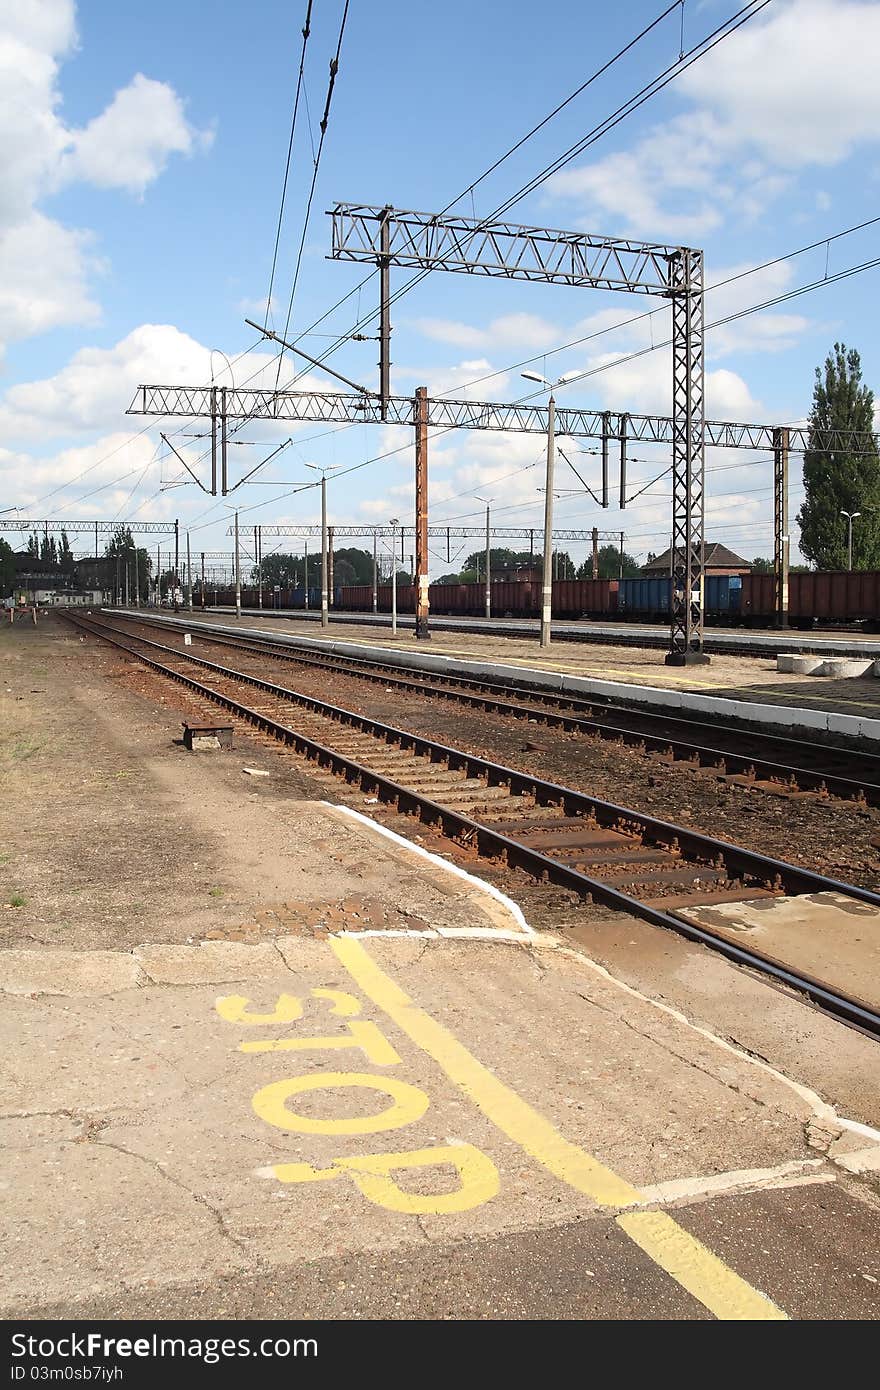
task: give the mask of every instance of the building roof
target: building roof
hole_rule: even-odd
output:
[[[751,562],[734,553],[724,545],[716,543],[706,543],[704,550],[704,560],[705,568],[736,569],[751,570]],[[670,548],[642,567],[642,572],[654,572],[669,573],[671,561],[671,549]]]

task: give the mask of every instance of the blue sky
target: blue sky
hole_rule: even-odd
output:
[[[227,550],[227,512],[194,487],[173,486],[183,472],[145,423],[123,413],[138,381],[228,382],[227,354],[236,380],[273,370],[271,353],[242,322],[265,302],[306,4],[263,0],[206,7],[192,0],[136,6],[90,0],[20,0],[0,22],[0,506],[43,516],[181,518],[197,549]],[[773,0],[760,15],[507,214],[516,221],[703,246],[709,282],[827,237],[880,212],[880,103],[874,57],[880,49],[880,4],[840,0]],[[352,0],[292,322],[300,332],[364,277],[359,267],[330,262],[328,208],[336,199],[439,210],[664,8],[637,0],[609,8],[549,0],[544,5],[447,2],[442,6]],[[666,335],[662,306],[649,325],[613,327],[656,301],[435,273],[394,306],[392,389],[468,390],[480,399],[516,399],[529,389],[510,365],[536,355],[538,370],[595,372],[559,396],[573,404],[645,412],[670,410],[669,361],[662,350],[615,367],[615,359]],[[809,408],[813,369],[837,337],[861,349],[868,384],[880,386],[875,269],[708,334],[708,414],[718,418],[793,422]],[[400,446],[400,452],[330,485],[335,518],[370,523],[412,513],[412,450],[405,429],[359,427],[326,434],[307,426],[261,478],[279,484],[239,490],[249,523],[317,519],[316,493],[283,496],[308,461],[347,467]],[[541,442],[532,436],[463,433],[439,436],[431,446],[431,520],[480,523],[480,496],[493,496],[499,524],[539,524]],[[484,216],[678,56],[681,17],[678,10],[462,202],[457,211]],[[315,0],[306,71],[279,261],[273,321],[282,328],[343,0]],[[751,556],[771,547],[770,466],[761,456],[710,454],[708,534]],[[877,226],[709,293],[707,318],[725,315],[877,255]],[[663,548],[669,525],[668,483],[661,481],[624,511],[600,512],[561,469],[557,524],[626,531],[634,554]],[[685,0],[685,49],[739,8],[731,0]],[[377,345],[350,342],[331,359],[339,371],[372,386]],[[253,423],[233,458],[244,473],[290,431]],[[317,333],[343,333],[375,305],[374,282],[318,327]],[[633,449],[632,484],[662,471],[664,453]],[[178,434],[174,440],[195,466],[202,445]],[[587,479],[595,482],[596,459],[579,458]],[[552,354],[562,344],[597,333],[579,347]],[[313,335],[303,345],[317,353],[329,340]],[[794,467],[793,512],[802,495]]]

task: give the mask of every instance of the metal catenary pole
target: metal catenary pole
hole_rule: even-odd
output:
[[[190,613],[193,609],[193,594],[190,535],[188,530],[186,534],[187,570],[187,608]]]
[[[774,564],[775,586],[775,610],[777,626],[784,627],[788,626],[790,537],[788,531],[789,483],[789,430],[782,427],[774,430],[773,450],[774,456]]]

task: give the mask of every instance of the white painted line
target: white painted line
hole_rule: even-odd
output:
[[[528,924],[520,907],[496,887],[468,873],[456,865],[418,845],[348,806],[326,802],[317,803],[356,820],[366,827],[390,840],[402,848],[428,861],[445,872],[453,875],[466,882],[481,893],[490,896],[503,906],[520,928],[523,936],[530,939],[535,938],[536,933]],[[463,929],[484,932],[490,937],[502,937],[503,929],[475,929]]]
[[[591,970],[607,982],[692,1030],[722,1050],[766,1073],[790,1089],[809,1106],[814,1117],[822,1121],[833,1130],[847,1130],[880,1140],[880,1134],[866,1126],[839,1116],[834,1108],[810,1088],[792,1079],[767,1062],[753,1056],[703,1027],[695,1023],[679,1010],[647,995],[614,976],[604,967],[584,953],[564,945],[551,937],[540,937],[540,946],[557,950]]]
[[[690,1198],[728,1195],[807,1184],[833,1182],[837,1180],[834,1173],[817,1173],[809,1170],[825,1167],[825,1160],[818,1158],[792,1161],[767,1169],[733,1170],[722,1173],[670,1181],[640,1188],[642,1198],[637,1205],[665,1204]]]

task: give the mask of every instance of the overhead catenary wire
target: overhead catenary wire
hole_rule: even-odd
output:
[[[763,10],[772,0],[751,0],[746,5],[724,21],[680,59],[670,65],[596,126],[573,147],[555,160],[549,172],[545,169],[503,202],[479,222],[479,227],[485,227],[525,197],[564,165],[638,109],[687,69]],[[317,361],[323,361],[347,341],[355,332],[378,318],[380,310],[376,309],[361,319],[318,357]],[[432,272],[427,268],[418,271],[389,297],[389,304],[394,304]],[[287,385],[292,385],[307,373],[301,371]],[[442,211],[447,211],[459,200],[459,196]],[[623,54],[622,49],[615,59]]]
[[[280,204],[277,223],[266,303],[264,326],[268,325],[282,229],[300,99],[303,87],[306,51],[310,32],[310,24],[312,8],[312,0],[307,0],[305,19],[302,31],[302,43],[298,75],[295,93]]]
[[[350,0],[345,0],[339,31],[335,55],[331,60],[328,84],[324,110],[320,125],[320,137],[313,163],[313,171],[303,221],[303,226],[288,303],[283,338],[287,338],[310,220],[312,207],[328,125],[331,105],[340,59]],[[276,375],[276,389],[279,381],[284,352],[283,347],[278,359],[278,367]]]

